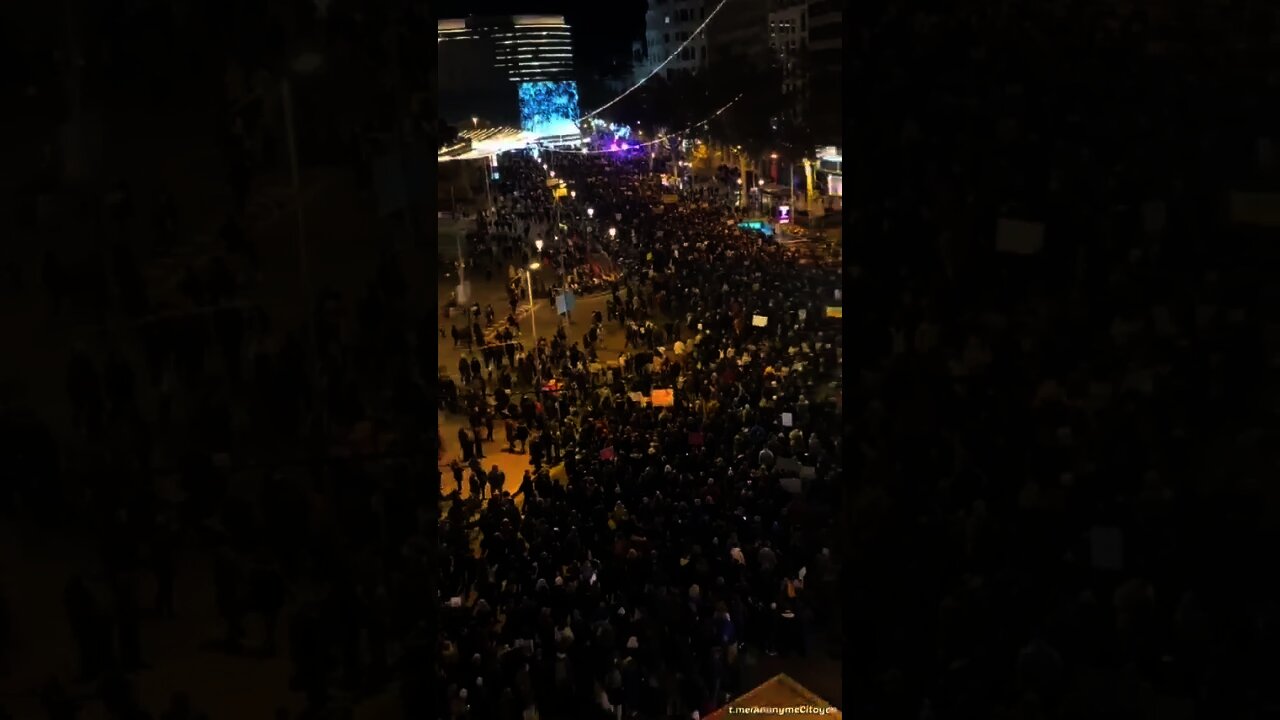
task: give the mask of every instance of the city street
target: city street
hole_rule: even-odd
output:
[[[527,347],[534,346],[534,337],[551,338],[563,322],[548,298],[536,298],[533,316],[537,331],[535,337],[528,312],[528,298],[526,293],[517,312],[520,328],[519,340]],[[484,446],[486,468],[496,464],[506,475],[505,489],[514,493],[518,488],[524,471],[530,467],[528,454],[506,453],[502,428],[495,427],[494,440]],[[452,460],[461,458],[457,437],[458,430],[468,423],[468,418],[444,411],[439,411],[440,432],[444,442],[442,489],[446,494],[456,488],[447,467]],[[469,324],[463,315],[445,318],[442,311],[440,326],[445,333],[444,337],[437,336],[439,364],[450,377],[458,381],[458,360],[473,355],[464,345],[456,347],[448,328],[453,324],[462,329]],[[508,308],[506,291],[497,272],[493,280],[486,282],[480,272],[468,276],[474,299],[482,308],[491,303],[500,318],[504,318]],[[597,311],[606,316],[607,292],[577,299],[567,331],[571,342],[579,342],[589,327],[592,313]],[[612,359],[622,352],[626,334],[616,322],[606,323],[597,350],[602,359]],[[462,223],[442,219],[439,224],[440,252],[447,259],[455,259],[457,251],[454,233],[463,232]],[[440,308],[444,307],[457,281],[452,275],[439,283]],[[471,494],[464,481],[463,496],[467,497]]]

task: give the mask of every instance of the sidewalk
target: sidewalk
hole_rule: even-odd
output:
[[[566,330],[571,343],[577,342],[581,348],[582,338],[590,327],[590,319],[593,311],[599,311],[604,317],[608,298],[607,293],[578,298],[571,315],[572,319]],[[479,348],[470,349],[463,345],[456,347],[446,327],[456,321],[441,319],[446,336],[442,338],[438,336],[438,365],[444,367],[451,378],[459,379],[457,370],[458,360],[464,356],[470,358]],[[540,298],[535,304],[534,316],[537,327],[537,337],[553,338],[563,321],[549,301]],[[613,359],[621,352],[625,339],[625,333],[614,320],[604,323],[601,339],[597,344],[597,353],[603,358]],[[518,312],[519,334],[515,339],[528,348],[534,347],[534,338],[529,320],[527,299],[521,306],[523,312]],[[456,322],[461,329],[462,319],[458,316]],[[488,331],[485,338],[493,338]]]

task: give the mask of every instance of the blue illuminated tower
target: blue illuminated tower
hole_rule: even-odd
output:
[[[438,42],[442,93],[442,111],[455,120],[464,120],[471,114],[478,114],[495,123],[514,123],[517,119],[504,112],[497,116],[490,110],[496,98],[503,107],[517,108],[520,128],[544,137],[578,134],[576,122],[580,111],[573,62],[571,32],[563,17],[556,15],[522,15],[444,20],[438,21]],[[465,84],[468,78],[475,78],[480,69],[481,75],[505,78],[506,89],[474,85],[458,87],[459,93],[445,93],[450,78]],[[465,47],[475,48],[473,52],[458,52]],[[488,68],[477,68],[482,61]],[[452,98],[449,102],[443,102],[445,96]]]

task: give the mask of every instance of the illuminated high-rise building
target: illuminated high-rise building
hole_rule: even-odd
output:
[[[578,99],[574,71],[571,32],[562,15],[521,15],[438,20],[438,53],[441,113],[454,122],[469,122],[467,118],[480,117],[490,124],[515,125],[539,135],[569,135],[577,132]]]
[[[674,57],[661,70],[668,80],[680,74],[694,74],[707,66],[707,45],[705,36],[696,33],[708,14],[708,3],[703,0],[649,0],[646,15],[646,26],[644,39],[633,46],[634,73],[637,81],[646,78],[652,70],[674,53]]]

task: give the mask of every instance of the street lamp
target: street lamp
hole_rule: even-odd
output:
[[[571,199],[576,199],[576,190],[572,190],[570,193]]]
[[[535,239],[535,247],[540,253],[543,247],[544,242],[541,238]]]
[[[770,158],[775,160],[778,159],[778,155],[776,152],[770,154]]]
[[[300,177],[299,161],[295,130],[293,96],[289,77],[287,73],[281,80],[280,88],[289,158],[291,181],[296,215],[299,276],[303,297],[310,298],[310,284],[307,237]],[[300,77],[310,76],[324,66],[324,56],[316,53],[306,52],[295,57],[290,64],[293,74]],[[313,324],[309,318],[304,325],[308,350],[307,355],[309,370],[313,375],[318,374],[318,362]]]
[[[526,271],[527,286],[530,305],[530,313],[531,327],[535,348],[537,343],[536,322],[536,318],[532,288],[531,272],[537,270],[541,267],[539,262],[532,262]]]
[[[611,240],[616,238],[617,230],[615,227],[611,227],[608,229],[608,233],[611,239]]]
[[[473,128],[478,128],[478,116],[474,116],[471,118],[473,122]]]
[[[587,213],[589,218],[593,218],[594,214],[594,208],[588,207],[587,209]]]
[[[552,178],[554,178],[556,174],[554,170],[550,170],[549,172],[549,176]]]

